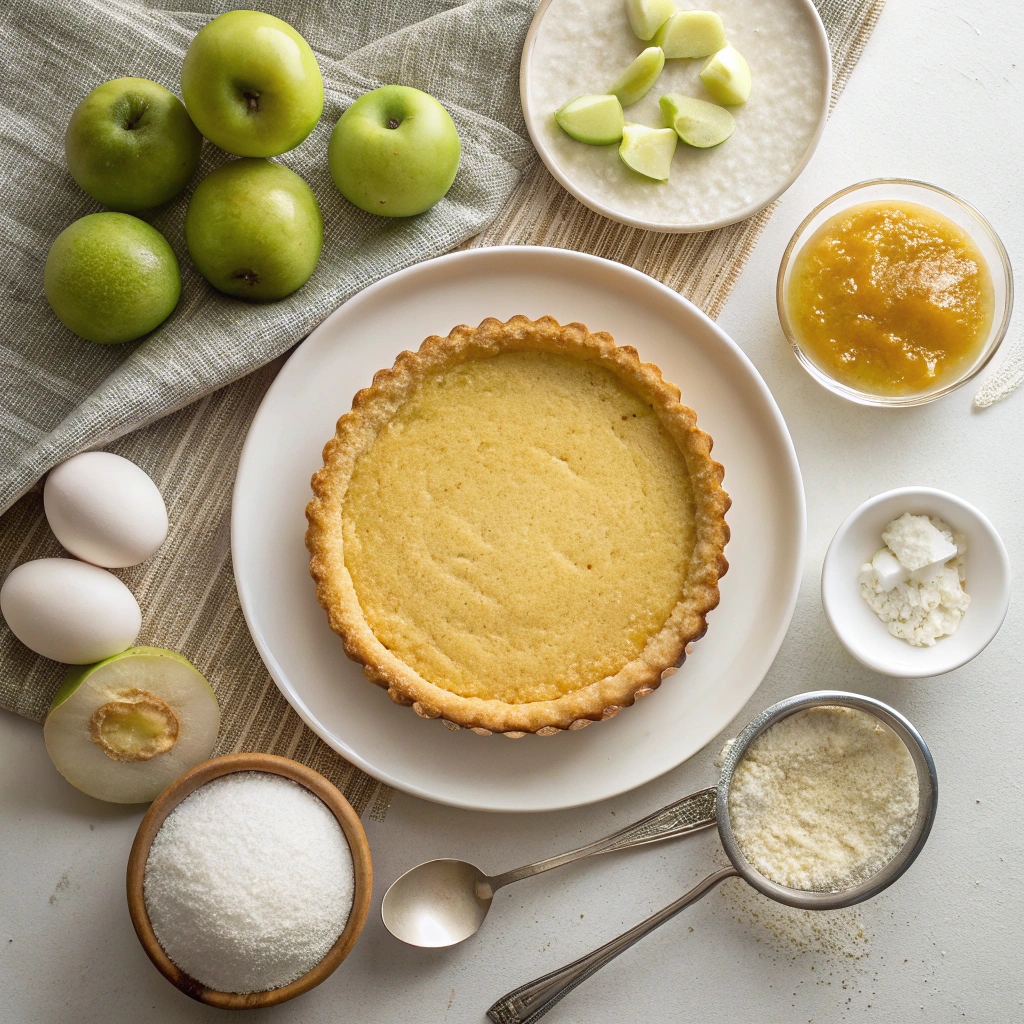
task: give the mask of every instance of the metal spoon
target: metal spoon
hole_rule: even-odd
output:
[[[495,891],[511,883],[595,855],[619,851],[685,835],[713,826],[716,821],[715,809],[716,789],[712,787],[686,797],[663,808],[609,836],[572,851],[490,877],[471,863],[452,859],[431,860],[412,868],[391,884],[382,901],[383,924],[397,938],[411,945],[423,947],[443,947],[457,944],[474,934],[486,918]]]
[[[494,1024],[534,1024],[566,995],[642,938],[708,894],[723,880],[738,876],[766,896],[788,906],[809,910],[827,910],[847,907],[871,898],[895,882],[917,857],[929,835],[937,806],[937,778],[933,759],[922,737],[906,718],[888,706],[872,698],[840,691],[818,691],[791,697],[765,710],[745,728],[725,755],[718,787],[707,792],[716,793],[712,811],[729,865],[710,874],[686,894],[601,947],[567,965],[515,989],[498,999],[486,1012]],[[848,888],[835,891],[805,891],[782,886],[760,874],[745,858],[732,831],[728,798],[734,770],[755,738],[779,721],[804,709],[822,706],[844,706],[867,712],[888,726],[902,739],[914,761],[918,777],[919,797],[917,819],[901,850],[874,875]]]

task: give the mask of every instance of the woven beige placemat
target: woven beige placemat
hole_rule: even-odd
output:
[[[232,485],[243,441],[256,409],[281,365],[279,360],[194,404],[106,447],[140,465],[153,477],[167,501],[171,526],[166,544],[143,566],[117,571],[138,598],[145,616],[138,642],[170,647],[183,653],[207,676],[216,691],[224,717],[217,752],[264,751],[289,756],[315,768],[340,787],[357,810],[382,819],[392,792],[341,758],[305,727],[274,685],[251,640],[238,603],[230,557],[230,506]],[[561,189],[538,160],[528,168],[503,212],[471,245],[539,244],[585,251],[631,265],[684,294],[713,317],[717,316],[771,213],[771,207],[746,222],[712,233],[685,236],[655,234],[613,223],[589,211]],[[20,644],[0,620],[0,706],[41,723],[65,668],[33,654]],[[834,75],[833,104],[838,98],[882,10],[885,0],[817,0],[832,48]],[[63,554],[46,523],[39,489],[24,496],[0,520],[0,570],[4,575],[25,560]]]

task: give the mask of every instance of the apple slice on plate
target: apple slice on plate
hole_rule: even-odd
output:
[[[730,106],[744,104],[749,97],[752,83],[750,69],[742,55],[732,45],[727,45],[709,59],[700,74],[701,80],[712,97],[719,103]]]
[[[654,44],[662,48],[667,58],[697,58],[710,56],[727,45],[725,28],[722,19],[717,13],[709,11],[684,11],[675,14],[664,23],[653,38]]]
[[[696,148],[710,148],[721,144],[733,134],[735,127],[735,120],[729,111],[715,104],[679,93],[670,93],[661,97],[659,104],[668,124],[673,128],[683,142]]]
[[[619,150],[620,157],[627,166],[648,178],[659,181],[665,181],[669,177],[671,162],[679,139],[673,128],[654,129],[640,124],[626,124],[623,129],[623,138]]]
[[[651,39],[662,25],[677,11],[673,0],[625,0],[625,7],[628,20],[635,35],[642,40],[646,41]]]
[[[586,95],[573,100],[566,104],[555,113],[555,120],[566,133],[578,141],[592,145],[608,145],[621,141],[624,122],[624,117],[620,100],[615,95]]]
[[[630,106],[643,98],[660,76],[665,62],[665,54],[660,47],[653,46],[647,48],[640,53],[610,88],[609,93],[616,96],[623,107]]]

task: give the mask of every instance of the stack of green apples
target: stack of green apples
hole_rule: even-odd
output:
[[[235,158],[215,168],[195,187],[185,212],[184,231],[189,255],[202,276],[220,292],[255,302],[280,300],[302,287],[314,272],[323,246],[323,219],[314,193],[298,174],[272,159],[302,144],[320,120],[324,104],[323,78],[312,48],[290,24],[265,13],[235,9],[212,20],[192,39],[181,68],[182,101],[162,85],[142,78],[118,78],[100,85],[85,97],[73,113],[65,136],[66,165],[77,184],[109,211],[84,216],[65,229],[52,244],[44,270],[44,292],[55,314],[72,332],[89,341],[111,345],[137,339],[158,327],[175,310],[182,281],[176,255],[162,234],[136,214],[168,203],[186,188],[199,166],[203,137]],[[435,98],[415,88],[389,84],[361,96],[340,118],[329,142],[328,159],[333,179],[344,197],[363,210],[385,217],[415,216],[435,205],[453,184],[461,156],[460,138],[449,114]]]

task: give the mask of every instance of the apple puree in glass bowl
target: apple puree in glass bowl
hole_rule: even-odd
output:
[[[956,379],[978,354],[989,334],[995,302],[991,269],[975,242],[962,228],[944,215],[913,202],[881,200],[850,207],[828,219],[796,255],[785,298],[786,311],[802,349],[823,372],[849,387],[879,395],[901,396],[923,393]]]

